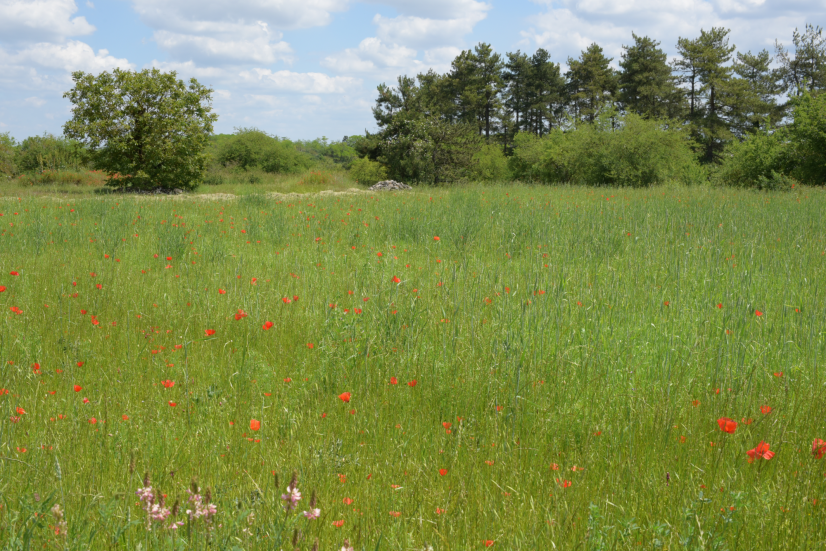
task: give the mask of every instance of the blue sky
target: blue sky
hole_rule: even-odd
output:
[[[678,37],[696,38],[701,28],[721,26],[731,29],[731,41],[741,51],[773,50],[775,38],[788,45],[794,29],[807,23],[826,26],[826,0],[370,0],[0,0],[0,133],[8,132],[17,139],[46,132],[58,133],[70,114],[70,105],[61,95],[71,87],[71,71],[98,72],[116,67],[136,69],[151,67],[177,71],[181,77],[193,77],[215,89],[214,106],[219,116],[216,132],[231,132],[236,127],[256,127],[276,135],[302,140],[325,136],[333,140],[375,128],[371,113],[377,83],[394,81],[398,74],[415,74],[431,68],[444,73],[455,55],[479,42],[488,42],[500,53],[544,47],[563,65],[594,41],[617,61],[632,32],[658,39],[671,57]]]

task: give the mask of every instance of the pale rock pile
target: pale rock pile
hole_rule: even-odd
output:
[[[381,181],[374,185],[369,188],[369,190],[373,191],[392,190],[411,190],[412,187],[403,183],[392,180],[384,180],[386,181]]]

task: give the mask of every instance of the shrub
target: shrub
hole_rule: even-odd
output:
[[[754,187],[762,179],[773,178],[773,174],[782,174],[788,171],[790,151],[793,147],[785,130],[779,129],[768,133],[763,132],[750,135],[743,141],[734,141],[728,145],[723,154],[721,163],[714,173],[714,181],[720,184],[741,187]]]
[[[48,170],[78,170],[88,163],[88,154],[82,144],[78,141],[48,134],[26,138],[20,145],[17,156],[17,168],[22,172],[32,172]]]
[[[17,173],[16,160],[16,141],[7,133],[2,133],[0,136],[0,174],[9,177]]]
[[[806,92],[803,96],[794,98],[791,102],[794,107],[794,122],[788,127],[788,136],[794,148],[794,156],[795,164],[791,169],[791,175],[804,182],[821,185],[826,184],[826,94],[821,93],[815,96]]]
[[[474,166],[471,173],[471,178],[475,180],[491,182],[508,180],[509,176],[508,165],[508,160],[504,153],[499,145],[490,144],[484,146],[473,156]]]
[[[387,179],[387,169],[378,162],[365,158],[358,158],[352,162],[349,174],[351,178],[360,184],[369,186],[383,180]]]
[[[308,155],[298,151],[292,142],[275,137],[255,128],[247,129],[237,129],[235,134],[220,141],[216,144],[216,160],[225,167],[235,167],[245,170],[259,168],[269,173],[279,173],[284,174],[299,173],[310,168],[313,160]]]
[[[682,130],[674,129],[668,121],[647,120],[633,114],[618,118],[611,112],[602,114],[593,124],[584,125],[568,132],[557,128],[541,138],[523,134],[517,135],[514,144],[514,154],[508,165],[515,178],[550,183],[569,183],[626,186],[648,186],[672,180],[685,182],[698,179],[697,162],[689,146],[689,142]]]

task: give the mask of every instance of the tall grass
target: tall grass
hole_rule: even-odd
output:
[[[340,549],[346,537],[356,549],[671,549],[815,549],[826,536],[823,503],[826,466],[810,452],[814,438],[826,438],[824,389],[825,196],[817,189],[776,195],[733,190],[540,188],[513,186],[273,200],[257,195],[234,200],[109,197],[58,201],[28,197],[0,201],[0,308],[0,386],[9,392],[0,397],[0,538],[3,548],[158,548],[293,549],[294,528],[302,530],[298,548]],[[219,513],[212,529],[193,521],[179,530],[147,529],[137,496],[145,472],[158,490],[185,504],[191,478],[210,491]],[[281,498],[294,469],[304,496],[297,511],[307,510],[311,489],[319,492],[320,520],[284,514]],[[767,441],[776,456],[749,463],[747,451]],[[55,535],[54,503],[62,506],[69,536]],[[733,435],[721,431],[716,420],[726,417],[739,423]]]

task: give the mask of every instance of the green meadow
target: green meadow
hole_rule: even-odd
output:
[[[817,439],[826,439],[826,193],[804,186],[783,194],[698,187],[630,189],[509,185],[418,189],[414,192],[172,197],[4,197],[0,203],[0,550],[59,549],[429,550],[500,549],[821,549],[826,538],[826,460]],[[301,500],[283,500],[293,477]]]

